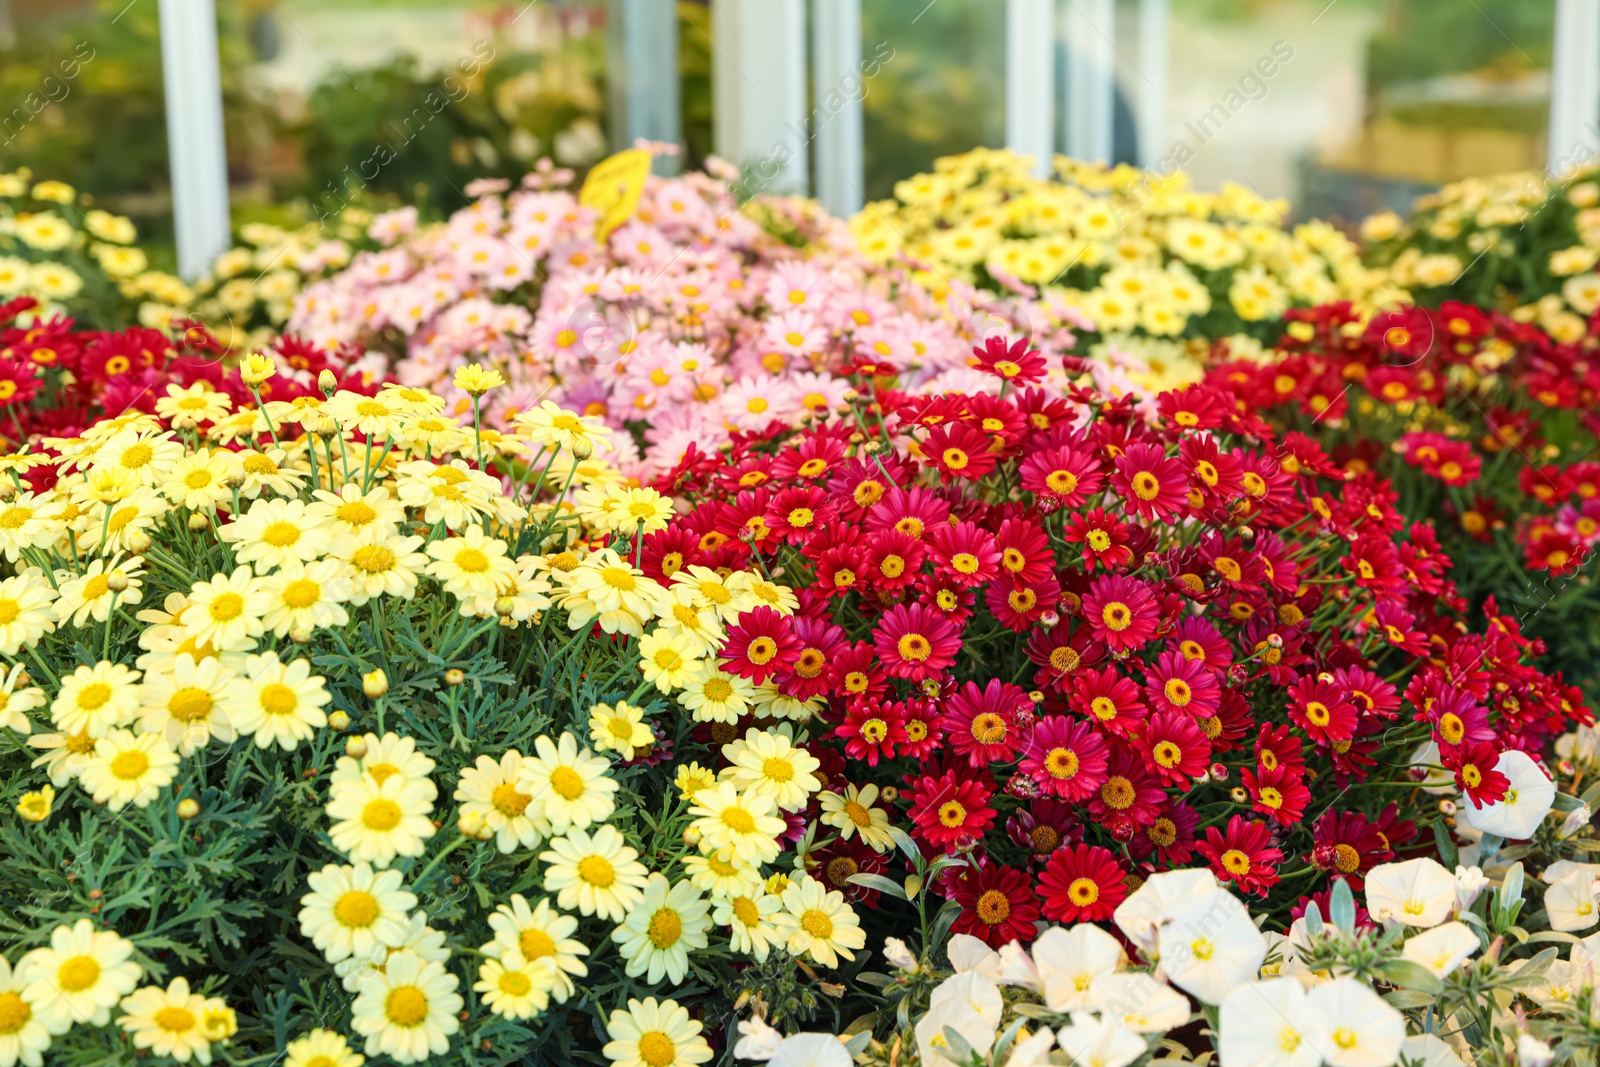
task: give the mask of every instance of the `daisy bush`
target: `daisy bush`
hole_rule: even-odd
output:
[[[741,203],[725,180],[705,174],[647,181],[637,212],[608,235],[596,236],[597,216],[566,187],[571,173],[541,169],[512,191],[502,182],[477,183],[475,203],[439,225],[420,225],[414,208],[379,215],[369,229],[386,247],[356,255],[348,268],[303,291],[288,324],[319,345],[355,344],[389,355],[398,382],[439,390],[453,416],[469,412],[471,399],[451,384],[455,368],[478,361],[494,366],[509,382],[482,413],[489,424],[502,428],[545,399],[639,435],[616,435],[614,463],[629,473],[651,478],[679,462],[692,443],[703,453],[741,433],[791,427],[841,404],[852,383],[840,371],[859,357],[891,362],[921,391],[980,388],[968,363],[974,339],[1022,328],[1052,355],[1068,348],[1082,319],[1054,300],[1002,299],[960,282],[933,290],[902,272],[879,269],[855,250],[846,228],[809,201],[761,196]]]
[[[737,999],[758,988],[781,997],[795,1024],[835,1018],[827,975],[866,943],[854,905],[795,860],[823,779],[804,744],[805,708],[770,682],[714,684],[726,623],[752,611],[790,617],[799,599],[758,566],[687,564],[667,540],[675,504],[599,460],[609,431],[595,418],[539,407],[511,433],[443,416],[445,397],[405,386],[343,391],[326,368],[316,390],[269,394],[293,369],[266,355],[250,355],[215,389],[190,392],[6,454],[0,516],[0,764],[0,852],[0,1063],[98,1064],[146,1055],[183,1062],[284,1062],[299,1067],[431,1061],[703,1063]],[[713,738],[679,702],[688,686],[778,725]],[[454,378],[475,408],[504,383],[493,369],[471,366]]]
[[[1364,260],[1390,278],[1394,286],[1413,292],[1420,303],[1436,306],[1447,299],[1513,313],[1519,321],[1535,323],[1564,343],[1579,342],[1600,302],[1600,279],[1594,270],[1600,261],[1600,175],[1590,162],[1558,178],[1529,172],[1465,179],[1418,199],[1409,218],[1387,211],[1367,218],[1360,227]]]
[[[1286,309],[1344,298],[1380,303],[1390,298],[1386,276],[1363,268],[1357,246],[1331,225],[1315,221],[1287,229],[1287,207],[1231,183],[1215,194],[1195,192],[1179,170],[1163,176],[1124,165],[1112,168],[1056,157],[1052,178],[1035,177],[1031,159],[1006,151],[980,149],[936,161],[934,171],[897,182],[894,199],[870,204],[850,222],[864,252],[879,263],[911,263],[923,279],[938,286],[957,279],[1002,292],[1040,293],[1081,311],[1101,340],[1154,353],[1169,363],[1185,351],[1176,341],[1237,335],[1271,342],[1275,323]]]
[[[1594,403],[1599,388],[1589,336],[1562,342],[1536,325],[1460,303],[1446,302],[1436,311],[1406,306],[1366,318],[1345,303],[1290,312],[1280,344],[1260,358],[1217,361],[1207,384],[1231,395],[1236,409],[1278,432],[1302,432],[1314,438],[1353,477],[1378,473],[1393,481],[1401,514],[1431,523],[1455,568],[1462,594],[1489,617],[1504,612],[1550,647],[1547,662],[1592,688],[1600,659],[1592,629],[1573,620],[1593,618],[1599,607],[1593,587],[1595,545],[1600,536],[1600,469]]]
[[[154,293],[174,300],[188,291],[181,281],[167,273],[150,269],[149,256],[135,244],[139,235],[129,219],[92,206],[92,201],[64,182],[37,179],[26,170],[0,173],[0,300],[29,297],[39,305],[27,318],[41,324],[71,314],[110,328],[126,323],[142,297]]]

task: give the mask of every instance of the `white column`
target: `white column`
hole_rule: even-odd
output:
[[[1114,29],[1115,0],[1067,0],[1065,31],[1067,73],[1064,100],[1066,150],[1068,155],[1085,162],[1111,162],[1113,142],[1115,53]]]
[[[1171,53],[1169,35],[1170,0],[1140,0],[1139,23],[1139,69],[1143,76],[1138,99],[1138,160],[1141,167],[1152,171],[1166,154],[1167,143],[1168,100]]]
[[[214,0],[159,0],[160,31],[169,153],[180,274],[191,280],[205,273],[215,258],[231,246],[230,221],[221,84]]]
[[[804,193],[808,185],[810,132],[806,112],[806,53],[804,0],[715,0],[712,11],[714,40],[713,71],[715,153],[742,167],[746,189],[751,193]]]
[[[1558,177],[1568,169],[1593,159],[1600,146],[1600,0],[1557,0],[1553,47],[1553,74],[1548,138],[1549,176]]]
[[[1007,148],[1035,159],[1035,173],[1046,176],[1052,168],[1054,152],[1054,63],[1055,35],[1054,0],[1005,0],[1005,123]]]
[[[678,56],[678,23],[675,5],[661,0],[608,0],[608,65],[607,74],[611,124],[616,150],[630,148],[637,138],[682,145]],[[680,157],[658,156],[655,163],[657,172],[674,173],[680,168]]]
[[[864,180],[862,99],[871,88],[863,81],[861,34],[861,0],[814,0],[813,92],[814,98],[813,122],[816,157],[816,195],[828,211],[838,217],[849,217],[862,209]]]

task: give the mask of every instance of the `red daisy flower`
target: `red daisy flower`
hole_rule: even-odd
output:
[[[1247,767],[1241,771],[1242,780],[1251,797],[1254,810],[1283,825],[1295,825],[1303,816],[1310,794],[1302,779],[1287,767],[1281,765],[1274,768],[1259,767],[1254,771]]]
[[[1187,503],[1188,479],[1184,464],[1176,458],[1168,458],[1161,445],[1139,444],[1130,447],[1115,462],[1115,471],[1111,479],[1112,486],[1127,502],[1133,513],[1146,520],[1165,520],[1177,514]]]
[[[1472,803],[1479,808],[1498,802],[1504,798],[1509,787],[1509,777],[1494,769],[1502,753],[1493,742],[1480,741],[1459,745],[1440,745],[1442,765],[1454,772],[1456,784],[1465,792]]]
[[[748,679],[759,685],[774,675],[792,668],[801,651],[801,640],[793,633],[793,624],[768,605],[761,605],[740,614],[738,622],[728,628],[721,655],[724,669]]]
[[[1036,725],[1028,741],[1025,758],[1020,765],[1021,772],[1031,777],[1046,794],[1075,802],[1084,800],[1095,793],[1105,780],[1108,758],[1107,744],[1088,724],[1062,716],[1047,716]]]
[[[1131,840],[1130,847],[1135,857],[1144,861],[1154,853],[1164,868],[1185,867],[1190,861],[1195,842],[1198,816],[1193,808],[1181,801],[1173,800],[1149,826],[1141,828]]]
[[[969,680],[950,701],[940,723],[954,751],[966,757],[972,766],[981,767],[993,762],[1011,762],[1024,744],[1023,730],[1018,721],[1018,713],[1025,708],[1031,713],[1032,703],[1025,691],[1013,684],[991,679],[983,689]]]
[[[896,754],[896,747],[907,740],[903,706],[897,702],[883,702],[870,697],[852,699],[847,709],[844,721],[834,728],[833,736],[845,741],[845,752],[851,759],[864,760],[871,766],[876,766],[880,759],[892,759]]]
[[[865,907],[876,907],[880,892],[850,881],[856,874],[876,874],[886,870],[887,860],[856,837],[851,840],[838,839],[826,848],[806,856],[807,869],[830,889],[840,891],[848,900],[861,902]]]
[[[1493,740],[1496,735],[1489,722],[1487,710],[1475,700],[1471,694],[1447,684],[1436,686],[1414,683],[1406,693],[1420,710],[1414,717],[1418,721],[1426,721],[1432,723],[1434,739],[1442,745],[1454,746]]]
[[[837,466],[828,484],[829,491],[840,501],[841,514],[850,520],[858,522],[867,517],[892,489],[907,482],[912,475],[903,462],[897,455],[879,453],[870,456],[847,459]]]
[[[1283,852],[1271,845],[1270,831],[1263,821],[1247,821],[1237,814],[1230,818],[1225,834],[1214,827],[1207,828],[1205,839],[1196,843],[1196,850],[1205,857],[1219,882],[1232,883],[1244,894],[1264,895],[1278,880],[1277,864],[1283,859]]]
[[[1372,868],[1393,858],[1395,854],[1377,824],[1368,821],[1365,816],[1355,812],[1337,812],[1330,809],[1317,819],[1313,827],[1313,851],[1304,858],[1319,869],[1347,877],[1355,890],[1362,887],[1364,874]]]
[[[925,543],[895,530],[877,532],[868,541],[868,565],[864,576],[867,583],[875,591],[894,594],[912,584],[920,574],[927,551]]]
[[[836,506],[825,490],[815,486],[784,488],[771,499],[765,514],[766,526],[772,538],[788,544],[802,544],[833,517]]]
[[[909,814],[920,835],[936,847],[952,853],[959,846],[980,839],[993,823],[996,813],[989,803],[993,793],[977,781],[958,778],[956,771],[948,771],[939,778],[923,777],[916,782]]]
[[[1042,510],[1052,511],[1064,508],[1077,508],[1099,492],[1104,479],[1098,460],[1090,453],[1067,447],[1057,447],[1036,452],[1025,459],[1019,467],[1020,483],[1024,490],[1034,493]]]
[[[1133,681],[1120,675],[1113,665],[1100,670],[1089,669],[1075,676],[1070,703],[1073,708],[1110,733],[1125,738],[1135,735],[1148,717],[1148,709],[1139,699],[1140,691]]]
[[[1090,922],[1108,919],[1127,895],[1126,874],[1111,851],[1103,847],[1080,844],[1070,848],[1062,848],[1053,853],[1040,876],[1039,887],[1043,902],[1043,912],[1046,917],[1060,923]]]
[[[1070,515],[1064,526],[1062,536],[1068,544],[1082,544],[1082,557],[1086,567],[1092,568],[1098,564],[1112,571],[1128,563],[1133,557],[1132,549],[1127,545],[1130,539],[1128,527],[1104,509],[1096,508],[1086,513]]]
[[[1194,718],[1209,718],[1220,704],[1221,692],[1214,672],[1201,661],[1192,660],[1177,652],[1163,652],[1158,656],[1154,668],[1147,671],[1145,691],[1151,709],[1185,714]]]
[[[1016,810],[1008,821],[1006,827],[1009,838],[1020,847],[1028,850],[1035,862],[1042,862],[1058,848],[1075,843],[1082,839],[1082,829],[1072,805],[1052,799],[1039,798],[1032,800],[1027,808]]]
[[[953,526],[946,524],[934,529],[931,534],[932,556],[937,573],[957,586],[968,587],[981,585],[992,580],[998,572],[1001,556],[992,534],[969,522],[962,522]]]
[[[979,938],[995,949],[1015,940],[1026,945],[1035,937],[1035,922],[1039,916],[1038,902],[1026,872],[1008,867],[992,867],[985,864],[973,869],[969,868],[954,881],[952,897],[963,909],[951,927],[953,933],[962,933]]]
[[[908,605],[896,605],[884,614],[874,631],[874,644],[890,676],[916,681],[936,675],[952,665],[962,644],[956,627],[937,613],[918,603]]]
[[[949,515],[949,505],[925,487],[914,487],[908,490],[893,487],[886,493],[879,504],[871,509],[868,515],[867,527],[869,531],[892,529],[913,539],[921,540],[929,531],[945,523]]]
[[[937,718],[927,701],[913,699],[904,703],[904,726],[906,739],[899,747],[899,754],[910,759],[923,760],[939,748],[943,740],[943,735],[937,724]]]
[[[934,427],[920,446],[922,452],[947,483],[958,479],[976,480],[988,474],[995,466],[997,457],[991,450],[991,439],[979,430],[965,423],[951,423]]]
[[[1300,739],[1293,734],[1288,725],[1261,724],[1255,746],[1257,766],[1267,770],[1287,769],[1299,777],[1305,773],[1305,760]]]
[[[1059,602],[1060,594],[1059,586],[1053,578],[1046,578],[1040,582],[1007,587],[1005,583],[996,582],[989,585],[985,593],[985,602],[997,622],[1016,633],[1024,633],[1034,628],[1047,611],[1053,611]]]
[[[1014,584],[1030,584],[1049,578],[1053,573],[1055,561],[1048,537],[1040,527],[1031,521],[1016,519],[1005,519],[995,533],[995,545],[1000,554],[1000,573]]]
[[[1333,683],[1307,674],[1296,684],[1288,687],[1289,703],[1288,712],[1291,719],[1298,725],[1320,746],[1329,746],[1337,742],[1348,741],[1354,737],[1357,721],[1356,710]]]
[[[1154,636],[1159,618],[1159,607],[1154,596],[1146,585],[1138,580],[1119,575],[1103,575],[1094,581],[1083,601],[1083,615],[1095,636],[1115,652],[1131,651],[1142,647]]]
[[[1089,806],[1093,818],[1116,833],[1119,825],[1130,835],[1133,830],[1154,822],[1167,798],[1157,781],[1148,774],[1138,753],[1128,748],[1113,749],[1106,779],[1090,799]]]
[[[855,546],[841,546],[825,550],[817,559],[815,566],[816,588],[826,591],[831,596],[843,597],[854,591],[863,580],[870,561],[865,549]]]
[[[1146,766],[1163,780],[1177,787],[1186,787],[1206,773],[1211,757],[1211,745],[1193,718],[1181,713],[1160,712],[1152,716],[1147,726],[1134,740],[1134,744],[1144,757]]]
[[[826,693],[832,688],[829,676],[829,665],[850,647],[842,628],[824,619],[796,616],[791,619],[793,635],[799,644],[799,650],[788,671],[777,674],[779,690],[784,694],[803,700]]]
[[[854,643],[833,657],[829,666],[829,683],[834,692],[846,697],[878,696],[888,691],[889,684],[886,675],[877,659],[875,650],[871,644],[863,641]]]
[[[1005,337],[992,335],[987,337],[983,348],[973,347],[972,352],[976,358],[975,369],[1019,385],[1033,385],[1042,380],[1047,370],[1047,362],[1042,353],[1031,349],[1027,337],[1020,338],[1008,346]]]
[[[811,434],[788,446],[775,458],[772,468],[773,477],[785,480],[816,480],[841,471],[845,465],[847,448],[846,442],[836,437]]]
[[[1069,626],[1059,625],[1048,629],[1034,629],[1025,648],[1030,660],[1041,668],[1034,675],[1034,684],[1044,687],[1057,688],[1078,671],[1090,667],[1104,656],[1104,646],[1091,637],[1087,628],[1079,627],[1069,633]]]
[[[1401,698],[1395,687],[1371,671],[1360,667],[1337,668],[1334,672],[1334,685],[1344,692],[1360,713],[1373,715],[1392,720],[1397,716],[1401,706]]]

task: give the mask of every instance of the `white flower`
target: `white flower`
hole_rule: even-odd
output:
[[[1519,1067],[1549,1067],[1554,1061],[1554,1053],[1550,1045],[1525,1032],[1518,1038],[1517,1049],[1517,1060]]]
[[[1291,978],[1278,978],[1241,985],[1229,993],[1220,1006],[1217,1050],[1223,1067],[1318,1067],[1322,1059],[1322,1047],[1330,1042],[1320,1017],[1308,1011],[1306,993],[1300,982]]]
[[[1397,1060],[1406,1035],[1404,1017],[1368,986],[1353,978],[1341,977],[1311,989],[1306,995],[1306,1019],[1315,1019],[1326,1028],[1326,1042],[1322,1048],[1322,1056],[1331,1067],[1389,1067]]]
[[[1488,879],[1479,866],[1465,866],[1457,864],[1455,871],[1456,893],[1456,909],[1458,913],[1470,907],[1488,885]]]
[[[1594,814],[1588,803],[1582,803],[1567,813],[1558,832],[1558,836],[1563,839],[1570,838],[1593,822]]]
[[[1156,873],[1114,910],[1113,919],[1127,938],[1143,951],[1152,952],[1156,947],[1160,928],[1167,919],[1173,906],[1187,899],[1216,891],[1219,885],[1209,868],[1194,868]]]
[[[948,1011],[970,1010],[991,1027],[998,1028],[1003,1013],[1003,999],[995,982],[978,971],[965,971],[951,976],[936,986],[930,997],[929,1014],[941,1015]]]
[[[1219,888],[1207,894],[1197,895],[1171,908],[1171,918],[1161,928],[1158,945],[1159,969],[1175,985],[1207,1004],[1219,1004],[1231,988],[1256,976],[1265,957],[1268,945],[1243,904],[1231,894]]]
[[[952,967],[958,974],[970,971],[976,971],[992,979],[997,978],[1000,972],[1000,957],[979,938],[959,933],[952,936],[947,946],[947,955]]]
[[[1456,903],[1457,884],[1455,878],[1438,862],[1425,856],[1406,861],[1379,865],[1369,872],[1365,886],[1368,910],[1374,920],[1381,922],[1392,921],[1423,928],[1435,926],[1447,919]]]
[[[953,1029],[979,1056],[986,1056],[996,1040],[995,1027],[986,1021],[975,1011],[960,1001],[948,1005],[944,1011],[930,1011],[917,1023],[914,1031],[923,1067],[965,1067],[964,1062],[944,1056],[945,1051],[953,1051],[945,1036],[945,1028]]]
[[[1567,874],[1553,885],[1544,895],[1544,901],[1549,917],[1551,929],[1557,931],[1572,931],[1590,928],[1597,922],[1596,899],[1596,877],[1591,871],[1577,869]]]
[[[737,1027],[740,1037],[734,1047],[734,1055],[736,1059],[769,1060],[783,1040],[783,1034],[770,1026],[759,1016],[753,1016],[749,1019],[739,1022]]]
[[[1062,1012],[1089,1005],[1089,991],[1094,978],[1116,971],[1123,959],[1123,948],[1111,934],[1091,923],[1079,923],[1070,928],[1050,927],[1033,944],[1032,960],[1043,989],[1045,1004],[1051,1011]]]
[[[1402,1047],[1402,1058],[1418,1067],[1463,1067],[1463,1061],[1446,1043],[1435,1034],[1431,1033],[1407,1037]]]
[[[1190,1018],[1190,1006],[1187,998],[1147,974],[1139,972],[1100,974],[1090,986],[1091,1005],[1104,1016],[1115,1019],[1125,1027],[1136,1032],[1161,1034],[1185,1024]]]
[[[838,1038],[826,1033],[803,1033],[783,1038],[769,1062],[770,1067],[852,1067],[853,1060],[845,1046]]]
[[[1061,1049],[1081,1067],[1126,1067],[1147,1052],[1147,1044],[1144,1038],[1109,1018],[1096,1019],[1088,1014],[1075,1014],[1071,1025],[1062,1028],[1056,1035]]]
[[[1452,973],[1480,947],[1478,936],[1464,922],[1452,921],[1407,939],[1402,951],[1403,957],[1429,970],[1442,979]]]
[[[894,937],[887,937],[885,941],[883,955],[890,964],[907,973],[915,973],[918,968],[918,960],[902,940]]]
[[[1462,804],[1462,813],[1469,824],[1481,832],[1493,834],[1509,840],[1522,840],[1530,837],[1552,808],[1556,791],[1555,785],[1526,753],[1510,748],[1501,755],[1494,768],[1510,780],[1505,796],[1501,801],[1480,808],[1469,799]]]

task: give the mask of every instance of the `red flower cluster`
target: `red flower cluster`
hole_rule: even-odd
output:
[[[814,754],[838,762],[829,788],[875,783],[923,852],[970,856],[935,884],[963,907],[956,928],[998,943],[1031,937],[1035,916],[1063,922],[1104,918],[1149,871],[1203,861],[1245,893],[1269,894],[1285,872],[1355,878],[1416,835],[1416,820],[1438,813],[1378,785],[1411,781],[1413,752],[1431,741],[1474,795],[1494,798],[1493,760],[1504,747],[1536,748],[1555,731],[1590,718],[1577,691],[1529,665],[1540,648],[1491,605],[1486,633],[1462,626],[1463,605],[1433,531],[1400,515],[1393,486],[1372,472],[1350,477],[1305,433],[1275,433],[1248,399],[1270,370],[1228,364],[1211,383],[1161,395],[1152,418],[1083,387],[1058,396],[1033,387],[1025,347],[996,345],[977,353],[1002,378],[1001,394],[912,397],[878,388],[891,369],[875,363],[862,402],[790,436],[743,435],[719,455],[691,454],[656,486],[689,502],[679,522],[644,539],[644,566],[664,582],[683,567],[760,565],[796,588],[801,607],[791,619],[759,607],[730,625],[723,667],[806,705]],[[1421,398],[1439,383],[1400,375],[1394,393]],[[1472,464],[1436,441],[1429,462]],[[1298,390],[1302,364],[1273,402]],[[1326,412],[1344,401],[1330,379]]]

